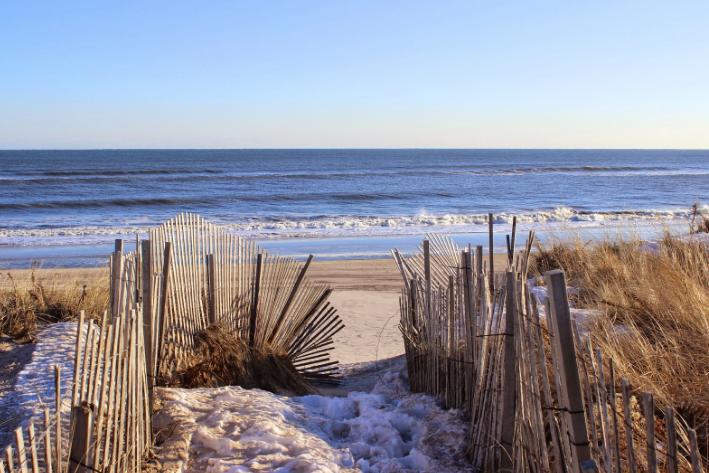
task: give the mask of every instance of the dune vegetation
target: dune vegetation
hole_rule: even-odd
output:
[[[654,393],[658,405],[672,405],[698,432],[701,444],[706,442],[709,419],[709,246],[701,239],[678,238],[667,235],[660,241],[652,244],[636,239],[595,243],[573,242],[557,242],[546,247],[539,247],[532,266],[538,275],[551,268],[561,268],[566,272],[569,283],[578,289],[574,302],[580,308],[595,309],[598,315],[589,319],[587,329],[593,344],[614,362],[618,376],[627,378],[635,389]]]
[[[109,297],[108,285],[94,281],[93,285],[81,284],[70,285],[62,284],[56,277],[39,278],[33,270],[29,283],[18,283],[10,272],[0,277],[5,279],[0,290],[0,332],[17,340],[31,341],[39,325],[43,324],[75,319],[83,309],[88,317],[95,317],[107,310]]]

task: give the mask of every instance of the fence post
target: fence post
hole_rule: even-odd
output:
[[[141,304],[144,328],[144,343],[147,377],[147,381],[151,410],[152,406],[154,379],[153,339],[152,296],[152,272],[151,249],[150,240],[145,239],[140,242],[141,260],[141,287],[142,291],[141,298]]]
[[[213,253],[206,256],[207,276],[208,304],[208,319],[209,325],[213,325],[217,323],[216,316],[216,272]]]
[[[112,318],[117,315],[117,308],[121,275],[122,257],[124,245],[122,239],[116,239],[114,243],[114,250],[111,268],[111,279],[112,279],[110,299],[110,309]]]
[[[493,231],[493,214],[489,212],[488,217],[489,243],[489,276],[488,274],[489,282],[489,287],[490,291],[494,296],[495,289],[494,260],[494,244]]]
[[[73,407],[72,412],[72,421],[73,429],[68,469],[68,473],[92,473],[94,469],[90,463],[92,458],[90,453],[92,444],[93,416],[93,408],[87,403],[82,401],[82,405]]]
[[[560,270],[552,270],[544,274],[549,296],[550,320],[554,327],[553,347],[558,353],[560,376],[563,392],[559,399],[565,400],[568,405],[564,406],[570,431],[568,433],[574,460],[574,471],[578,473],[585,472],[593,472],[598,470],[596,463],[592,458],[581,392],[580,380],[576,358],[576,350],[571,323],[571,316],[567,296],[564,272]]]
[[[432,310],[432,289],[431,272],[430,249],[430,243],[427,239],[423,241],[424,271],[426,298],[426,302],[425,306],[426,312],[426,317],[429,318]]]
[[[253,294],[252,303],[250,314],[249,337],[249,347],[254,347],[258,309],[259,296],[261,280],[262,266],[263,254],[259,253],[257,257],[257,261],[255,273]]]
[[[516,317],[516,281],[514,272],[508,271],[506,275],[506,302],[504,344],[504,368],[502,390],[502,415],[501,420],[502,424],[501,439],[502,450],[500,461],[500,471],[513,471],[513,449],[515,422],[517,373],[516,366],[516,349],[514,336]]]
[[[156,350],[154,356],[156,360],[159,360],[161,355],[163,338],[167,322],[167,307],[168,299],[171,268],[172,250],[172,243],[168,241],[169,242],[165,242],[163,256],[162,281],[158,313],[159,319],[156,320],[158,333],[156,343],[155,342]],[[158,370],[156,365],[156,375]]]

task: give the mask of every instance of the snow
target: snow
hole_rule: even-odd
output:
[[[570,299],[570,314],[573,320],[576,322],[580,332],[583,335],[587,333],[587,328],[591,323],[593,318],[601,314],[600,310],[594,309],[585,309],[573,307],[573,301]],[[538,286],[536,279],[532,278],[528,280],[528,287],[530,292],[537,302],[540,319],[546,318],[546,304],[548,297],[547,286]],[[567,294],[570,296],[578,295],[580,289],[573,287],[567,287]]]
[[[170,432],[157,453],[165,471],[184,472],[232,473],[246,471],[303,472],[346,472],[350,471],[377,472],[436,471],[442,472],[469,471],[464,459],[466,425],[458,411],[443,411],[432,396],[408,393],[403,366],[403,357],[395,363],[384,363],[386,368],[376,373],[377,381],[369,392],[353,391],[344,396],[311,395],[299,397],[286,397],[259,390],[247,390],[237,387],[226,387],[213,389],[160,389],[159,394],[164,402],[163,410],[155,417],[155,428]],[[372,364],[364,363],[344,370],[351,377],[372,375]]]
[[[62,395],[62,412],[70,412],[69,408],[73,375],[77,327],[76,322],[61,322],[48,325],[37,334],[37,342],[33,352],[31,361],[18,373],[11,399],[7,400],[15,405],[19,416],[24,420],[43,416],[43,411],[47,406],[53,413],[55,410],[55,381],[54,366],[59,366]]]
[[[68,433],[70,416],[71,392],[73,377],[77,324],[73,322],[62,322],[48,325],[38,332],[31,359],[18,373],[12,391],[3,396],[0,412],[11,414],[0,422],[0,443],[4,444],[12,441],[12,431],[18,426],[25,426],[32,420],[37,424],[43,424],[44,409],[48,407],[51,413],[56,412],[54,366],[59,366],[62,397],[61,410],[63,414],[63,429]],[[68,447],[68,435],[64,435],[65,447]]]

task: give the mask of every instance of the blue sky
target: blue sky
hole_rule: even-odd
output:
[[[502,2],[328,1],[91,2],[4,1],[0,8],[0,148],[458,147],[709,148],[709,1],[678,2],[554,2]]]

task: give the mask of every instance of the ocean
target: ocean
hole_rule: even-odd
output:
[[[258,239],[268,249],[299,257],[312,253],[322,258],[376,257],[386,255],[390,247],[412,248],[425,232],[447,232],[462,241],[482,241],[488,211],[495,214],[495,225],[501,236],[508,230],[512,215],[517,215],[522,230],[535,228],[546,234],[579,230],[596,236],[615,228],[644,228],[656,233],[659,221],[670,227],[686,228],[690,205],[709,201],[709,151],[679,150],[542,150],[374,149],[271,150],[154,150],[0,151],[0,268],[27,267],[34,261],[43,266],[102,265],[115,237],[134,239],[152,226],[183,211],[196,212],[238,234]]]

